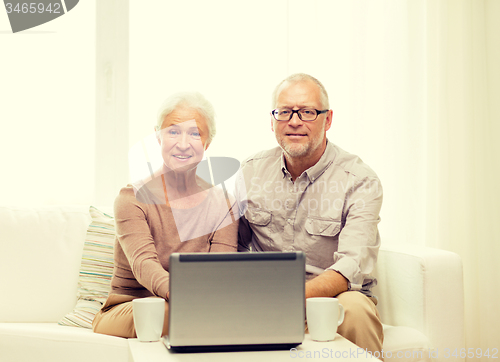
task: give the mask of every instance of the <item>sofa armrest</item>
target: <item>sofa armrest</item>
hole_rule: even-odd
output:
[[[378,285],[374,289],[374,293],[379,299],[378,307],[383,323],[391,325],[413,327],[428,336],[432,349],[438,349],[440,357],[444,356],[445,348],[449,348],[451,354],[455,348],[464,348],[464,299],[462,265],[460,257],[456,253],[433,248],[408,245],[383,245],[380,250],[376,269],[374,274],[378,281]]]

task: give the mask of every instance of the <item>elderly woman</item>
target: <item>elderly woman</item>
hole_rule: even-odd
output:
[[[156,137],[161,149],[163,165],[146,180],[123,188],[115,201],[116,237],[114,259],[114,272],[111,284],[112,290],[105,304],[92,322],[94,332],[130,338],[136,336],[133,320],[132,299],[157,296],[165,299],[165,318],[163,335],[168,334],[169,256],[175,252],[235,252],[237,248],[237,217],[233,217],[234,200],[228,200],[220,189],[209,184],[196,175],[196,169],[215,133],[214,112],[212,105],[199,93],[181,93],[168,98],[161,108],[156,127]]]

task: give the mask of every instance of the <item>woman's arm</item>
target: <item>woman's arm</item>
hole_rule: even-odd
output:
[[[218,226],[216,231],[211,235],[211,243],[210,252],[237,252],[238,236],[238,226],[239,222],[238,217],[239,213],[236,211],[237,203],[233,200],[233,204],[224,217],[222,222]]]
[[[147,213],[142,206],[136,199],[132,188],[123,188],[115,201],[115,211],[116,233],[119,245],[123,251],[126,260],[120,260],[119,263],[128,264],[133,275],[137,282],[153,294],[160,297],[166,298],[169,287],[169,274],[163,267],[160,262],[148,222],[147,217]]]

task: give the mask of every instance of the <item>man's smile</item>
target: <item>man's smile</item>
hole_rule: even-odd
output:
[[[300,133],[286,133],[286,136],[293,139],[294,138],[302,138],[307,136],[306,134]]]

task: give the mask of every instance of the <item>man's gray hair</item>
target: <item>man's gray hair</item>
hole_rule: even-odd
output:
[[[205,119],[209,133],[207,140],[209,144],[216,134],[215,115],[215,111],[213,106],[200,92],[179,92],[168,97],[161,106],[158,112],[156,128],[158,132],[161,128],[165,117],[177,109],[182,108],[186,108],[196,110]]]
[[[329,101],[327,92],[325,88],[321,82],[317,79],[310,75],[303,73],[296,73],[289,76],[279,83],[274,90],[272,96],[272,107],[275,108],[277,104],[278,92],[281,86],[286,82],[293,84],[296,83],[306,81],[311,81],[315,83],[318,87],[320,91],[321,100],[322,108],[325,109],[329,109]]]

